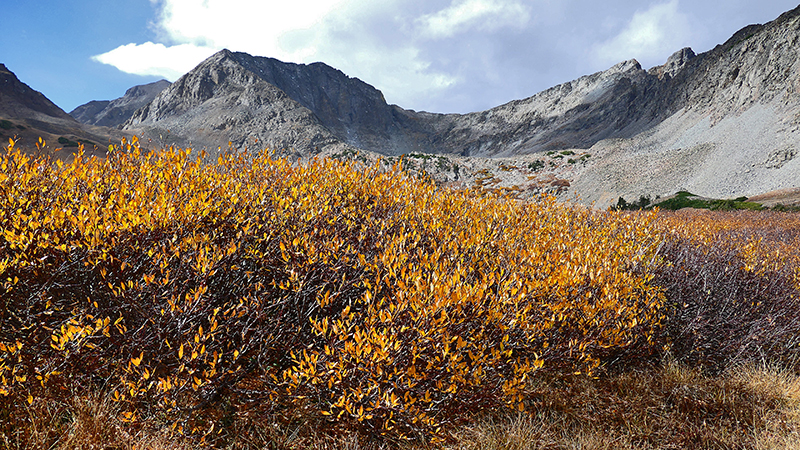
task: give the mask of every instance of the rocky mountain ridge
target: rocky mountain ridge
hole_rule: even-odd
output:
[[[284,138],[286,129],[322,125],[336,142],[386,155],[398,155],[411,152],[448,153],[466,156],[491,156],[533,153],[547,150],[590,146],[599,140],[621,134],[618,129],[637,125],[641,118],[634,110],[626,117],[612,116],[605,112],[627,108],[630,97],[625,95],[636,83],[643,84],[649,76],[635,60],[623,62],[607,70],[560,85],[526,99],[512,102],[484,112],[465,114],[439,114],[407,110],[386,103],[380,91],[358,79],[352,78],[322,63],[307,65],[284,63],[274,59],[223,50],[205,61],[126,122],[122,128],[147,134],[152,129],[178,130],[175,136],[201,129],[205,132],[192,137],[193,145],[214,148],[231,141],[236,147],[245,141],[244,135],[280,146],[288,145],[298,154],[306,156],[324,148],[319,140]],[[252,83],[281,91],[286,97],[312,114],[316,120],[305,120],[280,128],[271,127],[258,131],[259,126],[248,122],[261,115],[260,108],[274,111],[274,105],[268,105],[269,94],[261,95]],[[249,131],[238,136],[204,131],[234,128],[234,124],[241,130]],[[229,97],[216,112],[207,101],[218,104],[216,96]],[[224,127],[218,123],[221,116],[228,122]],[[634,135],[638,128],[627,133]]]
[[[135,86],[127,90],[124,96],[111,101],[92,101],[76,108],[68,114],[83,124],[116,128],[128,120],[137,110],[151,102],[157,95],[171,84],[168,80],[161,80],[143,85]]]
[[[212,151],[218,147],[226,148],[230,145],[240,149],[266,146],[291,153],[301,149],[300,156],[305,156],[320,148],[338,148],[344,146],[313,112],[291,98],[283,91],[242,66],[229,51],[221,51],[205,61],[157,95],[153,101],[136,111],[123,127],[158,145],[173,145],[199,147]]]
[[[120,128],[158,146],[174,145],[210,149],[231,147],[242,150],[269,147],[283,154],[306,157],[319,154],[370,159],[385,156],[412,155],[419,167],[443,182],[465,187],[484,184],[531,194],[545,190],[605,208],[620,196],[636,200],[640,195],[657,196],[687,190],[709,197],[737,197],[798,188],[800,157],[800,6],[767,24],[747,26],[713,49],[696,55],[689,47],[676,51],[663,65],[644,70],[636,60],[625,61],[605,70],[485,111],[466,114],[440,114],[414,111],[387,104],[380,91],[323,63],[293,64],[226,50],[218,52],[171,85],[149,91],[153,99],[130,114]],[[91,121],[112,105],[92,102],[72,112]],[[129,90],[127,106],[145,97]]]

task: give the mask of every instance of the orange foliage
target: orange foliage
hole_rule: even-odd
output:
[[[124,407],[124,419],[136,423],[145,405],[159,408],[178,431],[212,434],[222,414],[289,414],[298,408],[332,428],[352,427],[390,437],[439,436],[443,426],[484,408],[523,408],[526,383],[540,371],[593,373],[604,359],[651,339],[661,319],[662,290],[651,283],[661,237],[653,224],[655,213],[630,214],[599,212],[558,204],[549,197],[530,203],[435,188],[433,184],[411,179],[398,169],[386,171],[321,159],[297,166],[263,153],[253,156],[225,154],[212,162],[192,158],[188,149],[143,153],[135,140],[99,159],[78,155],[70,163],[25,157],[11,144],[0,162],[0,392],[15,403],[80,387],[106,386]]]
[[[674,212],[664,212],[660,215],[658,228],[664,230],[669,240],[686,239],[696,245],[704,247],[706,251],[735,250],[742,260],[744,269],[759,275],[765,275],[788,268],[793,270],[794,285],[800,290],[800,214],[771,211],[741,211],[729,212],[689,209],[685,209]]]

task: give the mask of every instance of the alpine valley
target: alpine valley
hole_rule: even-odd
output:
[[[697,54],[689,48],[679,49],[662,65],[645,70],[636,60],[623,61],[613,67],[485,111],[466,114],[440,114],[408,110],[387,103],[379,90],[324,63],[302,65],[226,50],[216,53],[172,84],[165,81],[132,88],[122,98],[111,101],[92,101],[67,114],[16,78],[5,66],[0,66],[0,115],[3,137],[21,135],[31,144],[36,133],[47,138],[103,144],[134,134],[152,148],[173,145],[213,151],[269,148],[294,159],[318,156],[394,161],[400,157],[415,170],[423,170],[442,184],[463,188],[478,187],[512,190],[523,198],[545,191],[603,208],[615,203],[619,197],[668,196],[684,189],[714,199],[761,195],[764,202],[800,202],[800,6],[765,25],[749,25],[709,52]]]

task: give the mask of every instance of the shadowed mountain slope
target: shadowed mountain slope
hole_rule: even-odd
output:
[[[85,142],[89,151],[95,143],[100,149],[104,149],[110,139],[114,139],[107,129],[84,126],[54,104],[41,93],[34,90],[20,80],[4,65],[0,63],[0,137],[4,142],[11,138],[16,138],[21,147],[30,150],[34,148],[40,137],[46,141],[49,147],[63,147],[63,142]]]

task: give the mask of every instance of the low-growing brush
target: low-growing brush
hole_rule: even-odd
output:
[[[78,155],[68,163],[24,156],[11,144],[0,162],[0,389],[6,412],[80,388],[110,391],[122,418],[134,425],[145,417],[157,416],[175,431],[223,443],[233,421],[259,416],[288,423],[299,419],[332,433],[346,429],[392,441],[414,438],[440,439],[449,426],[466,421],[479,411],[525,409],[528,381],[542,373],[594,373],[603,361],[632,348],[648,348],[662,319],[663,293],[652,281],[660,238],[653,225],[654,214],[601,213],[556,203],[548,198],[525,204],[509,199],[440,189],[430,183],[410,179],[399,169],[387,171],[324,159],[296,165],[263,153],[251,156],[224,154],[211,164],[191,157],[189,150],[141,151],[135,141],[100,159]],[[14,421],[6,417],[0,427],[15,427]]]

